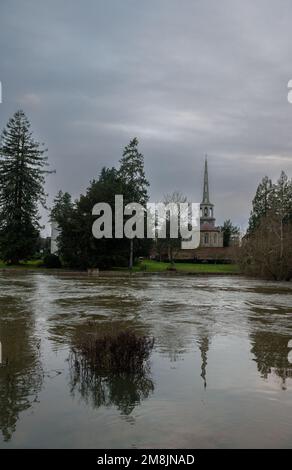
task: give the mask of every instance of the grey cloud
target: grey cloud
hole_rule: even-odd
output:
[[[60,187],[77,197],[103,165],[114,165],[119,160],[124,145],[135,135],[139,137],[151,186],[152,199],[158,199],[175,188],[182,191],[195,201],[201,197],[201,191],[204,153],[210,154],[211,195],[216,207],[218,223],[230,216],[237,224],[246,224],[253,195],[259,180],[267,173],[276,179],[282,169],[292,174],[292,106],[287,103],[287,84],[292,75],[292,33],[291,28],[292,4],[287,0],[247,0],[199,1],[183,0],[150,0],[146,2],[103,0],[68,1],[2,0],[0,23],[1,62],[0,79],[3,84],[4,103],[0,105],[0,123],[2,128],[11,114],[21,106],[26,111],[39,138],[48,144],[51,164],[58,172],[48,178],[47,188],[51,199]]]

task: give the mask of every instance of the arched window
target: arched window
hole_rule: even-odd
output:
[[[208,233],[205,233],[204,238],[204,243],[207,244],[208,244],[209,240],[209,238]]]
[[[204,211],[204,214],[206,218],[208,215],[208,208],[206,207]]]

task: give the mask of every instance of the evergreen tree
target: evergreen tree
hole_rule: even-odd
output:
[[[230,246],[232,237],[238,235],[239,235],[240,231],[239,227],[233,225],[230,219],[229,219],[225,221],[221,229],[223,233],[223,246],[226,247]]]
[[[115,266],[127,266],[128,243],[128,239],[94,239],[92,232],[92,226],[95,218],[92,214],[92,210],[95,204],[99,202],[105,202],[110,205],[114,215],[115,203],[115,194],[124,194],[126,189],[122,184],[117,171],[115,168],[103,168],[98,178],[91,182],[85,194],[73,203],[70,194],[59,192],[55,199],[51,214],[51,219],[56,221],[60,230],[60,234],[58,238],[58,251],[63,264],[69,267],[85,269],[98,267],[103,269]],[[113,221],[113,234],[114,232],[114,219]]]
[[[252,209],[249,221],[248,232],[249,233],[253,232],[259,224],[262,218],[262,217],[266,217],[269,211],[272,207],[273,194],[273,187],[271,179],[267,175],[262,180],[257,189],[256,194],[252,202]]]
[[[144,165],[144,157],[138,150],[138,140],[135,136],[124,149],[123,156],[120,162],[120,168],[118,174],[124,187],[124,200],[125,204],[133,202],[145,205],[148,199],[148,191],[149,183],[145,176]],[[134,240],[130,240],[130,245],[129,266],[131,270],[133,266],[134,250]],[[135,244],[139,244],[141,249],[141,239]],[[145,241],[148,246],[150,244]]]
[[[282,218],[283,222],[287,222],[288,220],[292,221],[292,180],[289,180],[287,176],[284,171],[282,171],[279,179],[278,179],[277,183],[273,185],[273,189],[271,203],[271,207],[275,213]]]
[[[149,183],[145,176],[144,165],[144,157],[138,150],[138,140],[135,136],[124,149],[123,156],[120,162],[119,175],[126,189],[126,194],[124,194],[125,199],[125,203],[134,202],[144,205],[148,199],[148,191]]]
[[[69,219],[72,214],[72,211],[74,206],[72,202],[71,195],[67,192],[64,193],[60,190],[57,195],[54,199],[53,203],[53,207],[51,211],[50,217],[51,221],[55,221],[58,224],[62,224]]]
[[[149,184],[145,177],[143,155],[139,153],[137,148],[138,142],[135,138],[125,149],[119,169],[113,168],[103,168],[99,176],[91,182],[85,194],[73,203],[69,194],[59,192],[55,199],[51,214],[51,219],[56,221],[59,226],[60,232],[58,239],[58,250],[61,260],[66,266],[84,269],[98,267],[103,269],[118,266],[127,266],[129,247],[129,242],[128,238],[94,239],[92,232],[92,226],[95,218],[92,214],[92,210],[95,204],[102,202],[108,203],[112,209],[113,219],[113,235],[115,231],[115,195],[120,194],[124,196],[124,203],[137,202],[145,204],[148,198],[147,191]],[[137,256],[148,254],[150,244],[148,239],[143,240],[137,239],[135,243],[135,252]]]
[[[0,255],[5,262],[16,263],[33,255],[37,241],[40,226],[39,223],[38,204],[45,205],[45,194],[44,190],[45,176],[49,171],[45,170],[47,163],[46,151],[41,144],[34,139],[30,130],[30,124],[23,111],[17,111],[9,121],[1,136],[0,147]]]
[[[84,257],[86,257],[86,251],[83,252],[83,247],[81,242],[84,226],[83,220],[80,221],[76,203],[73,202],[70,193],[59,191],[53,202],[53,207],[50,216],[51,221],[54,221],[57,225],[59,232],[57,239],[58,254],[59,254],[62,261],[66,266],[73,267],[84,267]]]

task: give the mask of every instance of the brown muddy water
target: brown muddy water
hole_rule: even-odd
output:
[[[161,448],[292,447],[292,284],[257,281],[234,276],[187,276],[107,277],[91,278],[87,276],[1,273],[0,278],[0,340],[2,344],[2,364],[0,368],[0,448],[41,448],[143,448],[152,447]],[[94,381],[83,383],[76,377],[68,359],[72,336],[89,321],[94,320],[104,327],[110,323],[114,328],[131,328],[155,337],[155,346],[151,356],[149,369],[143,377],[123,376],[106,376]]]

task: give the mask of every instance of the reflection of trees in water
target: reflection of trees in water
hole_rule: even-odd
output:
[[[267,311],[254,307],[254,315],[249,317],[250,327],[251,325],[250,340],[252,345],[251,350],[257,364],[257,368],[262,377],[266,379],[272,374],[273,374],[280,378],[282,383],[282,389],[286,388],[286,378],[292,378],[292,366],[288,359],[289,350],[288,343],[291,338],[292,334],[282,333],[273,330],[273,325],[276,325],[279,320],[279,313],[282,317],[286,312],[286,309],[283,310],[280,306],[278,311]]]
[[[286,378],[292,378],[292,367],[288,360],[288,355],[290,350],[288,347],[288,341],[290,340],[291,336],[281,334],[274,332],[270,332],[258,330],[250,334],[252,345],[251,351],[254,355],[258,370],[263,378],[267,379],[270,374],[272,373],[281,378],[282,382],[282,388],[286,389]]]
[[[34,336],[34,323],[29,312],[20,311],[14,302],[0,306],[0,338],[2,345],[3,360],[4,364],[0,369],[0,428],[2,432],[4,441],[9,441],[16,429],[16,425],[19,418],[20,413],[26,410],[32,406],[33,402],[37,401],[37,396],[42,386],[43,378],[43,374],[40,359],[40,344]]]
[[[143,400],[147,398],[154,390],[154,384],[151,377],[150,370],[147,368],[137,374],[131,374],[127,373],[117,374],[99,375],[95,372],[85,371],[77,367],[77,369],[72,362],[70,369],[70,382],[71,392],[74,396],[77,391],[84,401],[91,406],[95,408],[103,406],[109,407],[114,405],[124,415],[130,415],[136,406],[140,405]]]

